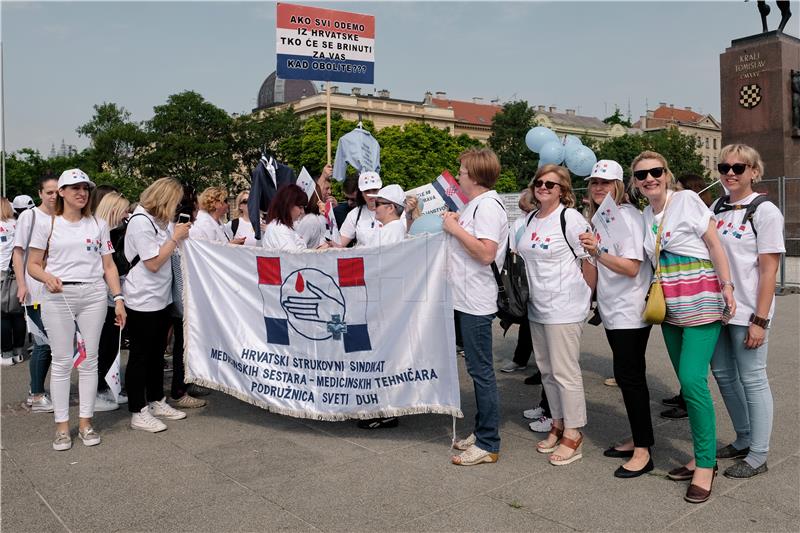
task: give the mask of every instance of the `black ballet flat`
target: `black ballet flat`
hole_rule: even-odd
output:
[[[627,470],[622,466],[618,467],[614,473],[614,477],[626,479],[638,477],[653,470],[654,468],[654,464],[651,456],[646,465],[642,469],[635,471]]]
[[[604,451],[603,454],[605,457],[616,458],[631,458],[634,453],[634,449],[628,450],[619,450],[612,446]]]

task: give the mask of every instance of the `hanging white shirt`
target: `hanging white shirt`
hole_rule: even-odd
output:
[[[459,241],[452,237],[448,239],[449,253],[448,267],[453,298],[454,309],[469,314],[483,316],[497,313],[497,285],[491,265],[483,265],[469,255]],[[488,239],[498,244],[495,259],[498,269],[502,269],[508,240],[508,221],[506,212],[498,195],[493,189],[471,200],[460,213],[459,226],[478,239]]]
[[[644,224],[642,215],[637,208],[629,204],[623,204],[619,206],[621,218],[628,228],[631,238],[618,243],[620,248],[610,251],[604,251],[619,257],[641,261],[637,275],[631,277],[614,272],[598,260],[597,303],[604,327],[609,330],[618,329],[638,329],[648,326],[642,319],[642,315],[653,269],[644,252]]]
[[[228,238],[225,232],[223,225],[216,220],[206,211],[200,210],[195,221],[189,231],[189,237],[193,239],[203,239],[214,242],[224,243],[228,243]]]
[[[340,229],[340,235],[349,239],[357,239],[356,247],[361,247],[374,246],[378,245],[377,237],[377,233],[382,224],[375,217],[374,211],[371,211],[364,205],[350,211],[347,215]]]
[[[732,279],[735,285],[734,295],[737,305],[735,314],[729,323],[734,325],[749,326],[749,316],[756,312],[759,278],[759,254],[785,253],[783,230],[784,226],[784,219],[779,209],[771,202],[767,201],[758,206],[750,223],[743,222],[744,210],[732,210],[716,214],[717,230],[729,262]],[[754,193],[736,204],[748,206],[759,193]],[[767,318],[771,319],[773,315],[775,299],[773,298]],[[753,231],[753,226],[757,227],[757,236]]]
[[[25,305],[38,305],[41,299],[44,290],[44,285],[30,276],[27,269],[27,253],[33,232],[33,225],[38,225],[42,224],[46,225],[49,234],[51,216],[44,212],[38,207],[22,212],[17,220],[16,232],[14,238],[14,248],[20,247],[24,252],[23,259],[23,267],[25,271],[25,281],[28,293],[25,301]]]
[[[45,271],[64,281],[91,283],[102,280],[104,275],[102,256],[110,254],[114,251],[110,238],[108,226],[104,220],[91,216],[82,218],[76,222],[71,222],[58,215],[52,223],[52,231],[49,217],[47,224],[35,224],[29,247],[48,251]]]
[[[292,251],[307,250],[306,244],[302,237],[292,228],[285,225],[276,220],[272,220],[267,226],[262,238],[262,247],[266,249],[275,250],[285,250]]]
[[[590,230],[590,225],[578,211],[569,207],[565,213],[566,229],[562,231],[560,216],[565,207],[560,204],[552,213],[541,219],[533,216],[523,232],[518,245],[518,252],[523,258],[525,262],[530,294],[528,305],[528,316],[530,320],[543,324],[557,324],[583,322],[588,315],[591,297],[591,290],[582,276],[581,259],[586,260],[588,255],[582,247],[578,236],[582,233]],[[565,241],[564,232],[569,242]]]
[[[144,261],[157,257],[161,246],[172,236],[173,224],[169,224],[166,229],[161,228],[150,214],[146,212],[142,206],[138,206],[130,217],[125,237],[125,255],[128,261],[132,261],[138,255],[140,260],[130,269],[123,286],[126,307],[138,311],[147,312],[163,310],[172,302],[172,269],[170,260],[165,261],[156,272],[152,272],[144,265]],[[145,216],[133,216],[141,213]]]

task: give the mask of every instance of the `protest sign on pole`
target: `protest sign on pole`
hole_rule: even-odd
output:
[[[185,241],[181,253],[184,285],[186,381],[215,389],[275,412],[296,417],[329,420],[435,413],[461,416],[452,303],[446,277],[447,248],[444,234],[421,236],[388,246],[316,251],[289,252],[190,240]],[[411,257],[416,268],[407,268]]]

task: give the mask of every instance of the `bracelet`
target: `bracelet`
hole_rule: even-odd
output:
[[[730,286],[732,290],[735,290],[735,286],[733,282],[728,280],[721,280],[719,283],[720,290],[723,290],[725,286]]]
[[[125,300],[124,296],[122,294],[118,294],[113,296],[113,302],[122,301],[124,302]]]
[[[755,315],[755,313],[752,313],[749,318],[749,322],[764,329],[768,328],[770,323],[770,319],[768,319]]]
[[[595,257],[599,259],[602,254],[604,253],[603,249],[599,246],[597,246],[595,253]]]

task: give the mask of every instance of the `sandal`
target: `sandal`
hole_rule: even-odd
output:
[[[548,433],[548,438],[544,440],[537,443],[536,448],[538,452],[543,454],[550,453],[556,450],[563,435],[563,428],[558,428],[553,426]],[[547,445],[547,441],[550,435],[557,437],[555,443],[549,446]]]
[[[499,457],[499,454],[483,450],[475,445],[471,445],[466,450],[459,454],[451,457],[451,462],[456,465],[467,466],[471,466],[483,463],[496,463]]]
[[[452,448],[462,451],[465,451],[476,443],[476,437],[473,432],[467,437],[463,439],[455,441],[452,446]]]
[[[562,445],[573,450],[573,453],[567,458],[557,454],[550,455],[550,463],[555,466],[562,466],[570,464],[582,458],[582,452],[581,452],[583,437],[581,433],[577,440],[574,440],[567,437],[562,437],[560,443]]]

